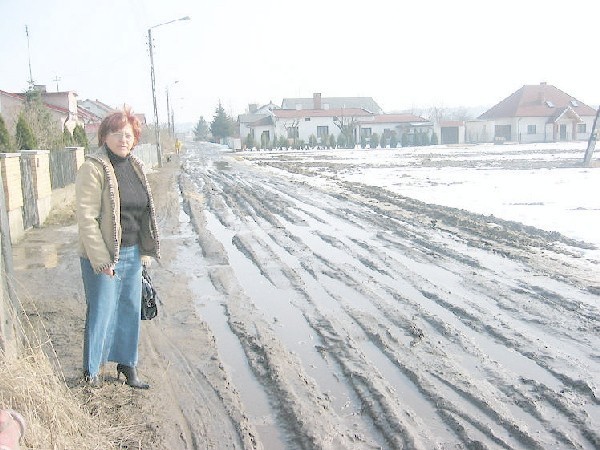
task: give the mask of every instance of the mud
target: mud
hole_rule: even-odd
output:
[[[590,245],[553,233],[488,216],[428,204],[336,176],[344,168],[334,161],[312,159],[310,154],[232,153],[212,144],[190,144],[178,162],[155,175],[165,258],[151,269],[164,301],[161,318],[144,325],[141,370],[153,385],[153,394],[138,393],[133,404],[156,412],[161,427],[150,427],[158,445],[143,448],[388,449],[592,449],[600,447],[600,344],[599,275],[596,263],[582,256]],[[55,291],[72,312],[69,323],[81,329],[82,290],[57,281]],[[73,256],[68,246],[49,240],[59,250],[57,267],[45,270],[54,281],[70,270],[72,283],[78,268],[63,261]],[[75,387],[80,363],[66,355],[79,351],[77,340],[58,349],[70,382]],[[27,278],[36,269],[21,263],[18,273]],[[71,239],[72,228],[62,228],[61,239]]]

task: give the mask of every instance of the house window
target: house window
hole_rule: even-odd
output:
[[[317,126],[317,137],[322,139],[327,137],[329,135],[328,126]]]
[[[307,122],[311,120],[311,118],[309,117],[305,117],[304,120],[307,121]]]
[[[527,128],[527,133],[530,134],[536,134],[536,125],[528,125]]]
[[[360,131],[361,138],[363,137],[367,138],[370,138],[372,134],[372,129],[370,128],[361,128]]]
[[[288,139],[292,139],[300,137],[299,136],[298,127],[288,127],[287,130]]]
[[[580,123],[582,124],[577,124],[577,133],[586,133],[587,131],[586,123]]]

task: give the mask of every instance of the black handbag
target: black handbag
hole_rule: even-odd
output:
[[[141,320],[150,320],[157,316],[157,308],[158,296],[151,279],[147,271],[146,267],[143,267],[142,274],[142,283],[141,306]]]

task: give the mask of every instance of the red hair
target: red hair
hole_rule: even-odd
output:
[[[101,123],[98,132],[98,145],[101,146],[105,143],[107,135],[113,132],[117,132],[124,128],[128,124],[130,124],[132,128],[134,136],[134,146],[138,144],[141,133],[141,123],[137,116],[135,116],[131,108],[126,106],[124,106],[123,110],[112,113],[104,118]]]

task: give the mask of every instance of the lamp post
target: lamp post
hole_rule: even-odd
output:
[[[158,24],[153,26],[148,29],[148,40],[151,68],[150,66],[151,78],[151,82],[153,102],[153,108],[155,123],[155,133],[157,157],[159,167],[162,167],[162,153],[160,143],[160,134],[158,112],[156,95],[155,84],[155,74],[153,52],[152,29],[179,21],[186,20],[190,20],[189,15],[181,18]]]
[[[169,104],[169,87],[171,87],[180,81],[177,80],[170,84],[165,87],[166,96],[167,116],[168,128],[169,134],[170,134],[172,138],[174,134],[173,128],[174,130],[174,125],[171,121],[172,113]]]

